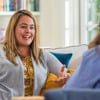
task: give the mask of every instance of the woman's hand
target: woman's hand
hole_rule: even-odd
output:
[[[58,83],[59,82],[65,84],[63,83],[67,83],[65,82],[69,79],[70,75],[65,71],[65,67],[67,66],[63,65],[59,71],[59,75],[58,79],[54,80],[54,81]]]

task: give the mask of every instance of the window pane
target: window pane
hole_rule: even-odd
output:
[[[98,24],[100,20],[100,0],[88,0],[87,3],[87,16],[88,14],[87,19],[87,41],[88,43],[94,38],[97,33],[97,30]]]
[[[90,31],[88,31],[88,41],[91,41],[93,38],[94,40],[94,38],[97,33],[97,29],[96,28]]]
[[[65,46],[69,46],[69,30],[65,30],[65,34],[66,32],[65,37]]]
[[[70,16],[69,11],[69,0],[66,0],[65,3],[65,27],[68,28],[69,28],[69,14]]]
[[[69,0],[65,0],[65,45],[68,46],[69,45],[69,41],[70,35],[69,37],[70,32],[70,28],[69,30],[70,25],[69,21],[71,20],[69,18],[70,14],[69,10],[70,8],[70,4]]]

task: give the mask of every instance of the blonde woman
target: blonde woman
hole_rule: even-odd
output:
[[[0,100],[6,100],[11,97],[22,96],[28,96],[39,95],[40,92],[45,83],[48,73],[51,72],[59,76],[59,77],[56,81],[55,79],[56,82],[65,81],[68,77],[68,76],[64,70],[64,68],[65,66],[60,63],[55,57],[48,52],[39,48],[39,34],[37,28],[37,24],[35,19],[31,12],[30,12],[26,10],[19,10],[21,11],[17,11],[11,18],[7,28],[4,41],[0,44]]]

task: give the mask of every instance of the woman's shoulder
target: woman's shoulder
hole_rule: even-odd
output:
[[[83,56],[86,60],[86,57],[88,59],[92,59],[90,58],[94,59],[97,58],[95,59],[100,58],[100,45],[99,45],[95,47],[87,50],[87,51],[84,52]]]
[[[4,44],[0,43],[0,52],[3,51],[3,45]]]
[[[98,47],[100,50],[100,47],[96,46],[97,47],[91,48],[89,49],[84,52],[84,56],[87,56],[91,54],[95,54],[99,52],[97,52]]]
[[[0,43],[0,56],[5,54],[4,53],[3,45],[4,44]]]
[[[53,56],[50,52],[51,51],[45,50],[47,49],[42,49],[42,58],[46,60],[55,60],[54,54]]]
[[[45,49],[41,49],[42,51],[43,58],[44,57],[48,57],[48,55],[51,55],[49,51]]]

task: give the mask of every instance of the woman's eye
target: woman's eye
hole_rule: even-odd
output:
[[[35,29],[35,27],[30,27],[30,29]]]
[[[21,28],[26,28],[26,26],[21,26]]]
[[[21,26],[21,28],[23,28],[27,29],[28,27],[26,26]],[[36,28],[32,26],[33,27],[29,27],[30,30],[31,29],[32,30]]]

